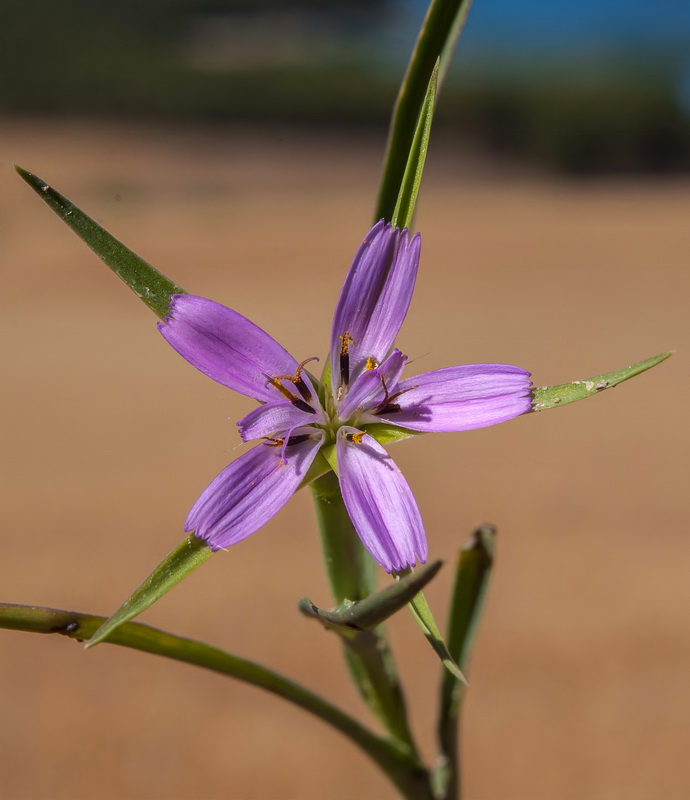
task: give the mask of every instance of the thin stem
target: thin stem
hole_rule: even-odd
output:
[[[394,743],[376,735],[343,711],[304,687],[262,666],[204,643],[175,635],[138,623],[127,622],[121,625],[106,639],[106,644],[115,644],[191,664],[240,680],[277,695],[307,711],[338,730],[368,755],[391,780],[405,800],[432,800],[427,771],[406,752]],[[106,618],[81,613],[49,608],[0,603],[0,628],[39,633],[57,633],[82,641],[91,637]]]

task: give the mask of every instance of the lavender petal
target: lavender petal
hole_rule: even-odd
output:
[[[367,434],[359,444],[348,440],[348,436],[361,435],[355,428],[344,427],[339,430],[337,442],[337,456],[340,486],[347,511],[362,542],[375,560],[389,572],[398,571],[419,562],[425,562],[427,557],[427,540],[420,514],[408,484],[398,468],[384,449]]]
[[[367,359],[372,356],[378,364],[386,357],[405,318],[411,299],[416,278],[421,242],[418,233],[410,241],[407,230],[394,229],[380,220],[368,233],[356,254],[344,284],[334,317],[331,339],[331,380],[334,394],[342,384],[340,355],[344,336],[349,337],[349,375],[352,380],[364,369]]]
[[[263,525],[282,508],[299,486],[323,442],[323,432],[318,432],[307,440],[286,448],[287,459],[284,463],[281,458],[281,448],[259,444],[241,456],[222,471],[207,487],[190,510],[185,525],[185,532],[194,531],[213,551],[227,547],[247,537]]]
[[[267,333],[237,312],[206,298],[189,295],[173,295],[169,316],[158,325],[159,331],[177,352],[197,369],[228,388],[261,401],[275,401],[281,396],[275,388],[267,385],[266,375],[272,377],[294,373],[298,365],[295,359]]]
[[[252,440],[265,437],[272,437],[297,426],[303,426],[326,422],[322,411],[316,410],[312,414],[297,407],[286,399],[259,406],[237,423],[239,427],[242,440],[246,442]]]
[[[424,432],[443,432],[467,430],[497,424],[527,412],[531,406],[529,373],[517,367],[500,364],[475,364],[444,368],[401,381],[398,386],[399,391],[405,392],[394,400],[401,410],[379,415],[384,419],[396,425]]]

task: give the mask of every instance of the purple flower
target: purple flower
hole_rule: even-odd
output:
[[[304,367],[312,358],[300,363],[265,332],[237,312],[208,299],[182,294],[173,296],[169,316],[158,326],[164,338],[191,364],[216,381],[262,403],[238,423],[242,439],[259,443],[224,469],[205,490],[190,511],[184,526],[217,551],[251,535],[280,509],[300,485],[321,448],[335,444],[339,482],[347,511],[366,549],[390,573],[427,560],[426,535],[414,497],[400,471],[379,442],[366,429],[367,424],[381,422],[420,432],[468,430],[505,421],[530,410],[529,373],[511,365],[479,364],[450,367],[402,380],[406,357],[392,345],[407,313],[415,284],[421,243],[419,234],[412,236],[381,221],[370,230],[355,256],[335,311],[330,348],[330,376],[320,386]]]

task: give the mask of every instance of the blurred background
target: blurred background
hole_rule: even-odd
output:
[[[476,523],[487,520],[499,526],[498,560],[471,670],[463,745],[469,800],[671,800],[688,797],[687,742],[690,735],[688,526],[687,321],[690,179],[690,6],[680,1],[476,0],[441,99],[416,222],[425,239],[418,288],[399,343],[420,371],[477,360],[514,363],[532,370],[537,385],[591,377],[674,347],[679,353],[653,372],[586,402],[476,432],[414,439],[393,449],[422,507],[432,555],[452,562]],[[4,0],[0,5],[0,257],[2,264],[2,504],[6,521],[0,561],[0,600],[110,613],[181,538],[186,511],[207,482],[238,453],[235,423],[252,405],[193,371],[157,335],[154,318],[13,173],[13,162],[35,171],[186,290],[222,301],[265,327],[299,359],[325,354],[333,309],[349,261],[371,221],[391,106],[426,4],[415,0],[305,2]],[[0,630],[0,796],[9,800],[274,800],[392,799],[394,793],[360,753],[302,712],[239,683],[105,645],[85,654],[74,642]],[[335,639],[295,611],[300,595],[329,605],[308,493],[301,493],[263,531],[206,564],[147,613],[143,621],[219,645],[306,683],[373,724],[349,685]],[[422,748],[431,759],[438,665],[413,623],[404,613],[390,625]],[[427,593],[443,623],[452,571],[448,566]]]

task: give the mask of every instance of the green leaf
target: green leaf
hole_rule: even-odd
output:
[[[63,196],[37,176],[15,165],[17,172],[49,206],[102,260],[113,271],[132,289],[139,298],[161,318],[168,316],[171,295],[184,293],[183,289],[175,284],[130,250]]]
[[[439,87],[447,71],[455,44],[464,24],[472,0],[432,0],[418,38],[398,95],[391,122],[379,195],[374,220],[391,219],[396,205],[422,106],[428,87],[428,81],[436,63],[440,58]]]
[[[476,529],[466,547],[459,553],[450,608],[447,637],[449,652],[465,673],[482,609],[493,562],[496,532],[492,526],[484,525]],[[440,790],[437,795],[444,797],[454,797],[458,795],[458,723],[462,700],[465,694],[466,686],[459,683],[445,670],[441,684],[440,706],[438,727],[441,758],[433,779]]]
[[[670,357],[674,351],[669,351],[616,371],[569,383],[559,385],[536,387],[532,392],[533,399],[532,410],[536,412],[568,404],[596,394],[630,379],[655,366]]]
[[[333,628],[348,635],[355,631],[369,630],[379,625],[398,611],[414,598],[416,594],[433,579],[444,563],[438,560],[395,581],[364,599],[354,603],[346,603],[334,611],[326,611],[319,608],[307,598],[302,598],[299,602],[299,609],[307,616],[317,619],[328,628]]]
[[[213,552],[202,540],[191,534],[164,559],[144,582],[123,604],[94,634],[85,647],[91,647],[101,642],[108,637],[122,624],[132,619],[148,608],[211,556]]]
[[[430,644],[439,657],[444,666],[454,678],[466,685],[466,680],[441,634],[436,624],[424,595],[421,591],[409,604],[413,616]]]
[[[405,228],[411,228],[419,189],[425,163],[434,111],[438,78],[439,62],[437,61],[432,72],[421,109],[395,206],[391,220],[394,227]]]

